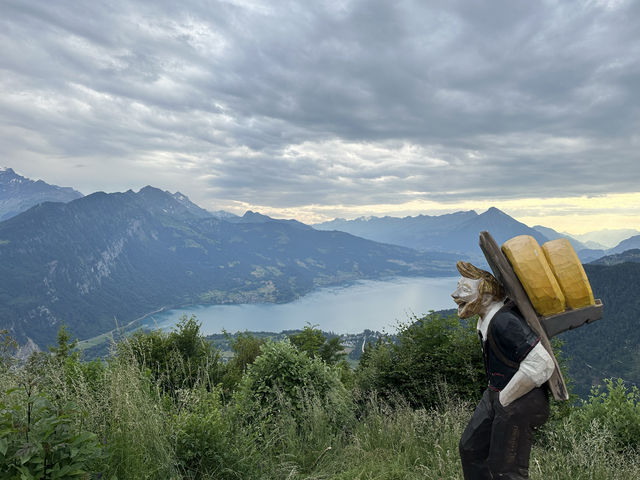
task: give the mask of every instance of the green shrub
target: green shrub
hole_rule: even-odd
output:
[[[203,388],[181,390],[178,395],[177,413],[174,414],[174,423],[176,455],[184,478],[191,479],[214,478],[219,480],[226,479],[240,479],[251,478],[255,473],[255,451],[252,439],[236,426],[224,412],[219,389],[208,391]]]
[[[91,392],[95,394],[101,391],[103,387],[102,382],[104,377],[105,365],[101,360],[97,359],[87,362],[81,360],[81,353],[74,349],[77,345],[77,340],[70,341],[71,337],[67,330],[63,324],[57,332],[57,345],[48,347],[51,354],[47,355],[42,353],[32,355],[29,361],[30,369],[35,372],[40,371],[48,373],[41,377],[41,386],[56,398],[63,400],[70,398],[77,399],[85,397]]]
[[[390,338],[383,338],[375,345],[366,348],[356,372],[356,384],[363,391],[377,391],[391,399],[399,394],[415,406],[430,407],[440,405],[448,396],[477,401],[486,383],[481,350],[475,330],[475,322],[467,322],[454,315],[446,317],[434,312],[409,324],[401,325],[395,341]]]
[[[304,352],[311,357],[320,359],[329,365],[336,366],[341,381],[345,386],[349,388],[353,387],[353,372],[351,367],[345,359],[347,355],[344,351],[344,347],[340,343],[340,338],[336,336],[328,339],[324,335],[321,330],[309,324],[300,332],[288,336],[290,341],[299,351]]]
[[[72,421],[75,410],[74,404],[67,404],[64,409],[57,409],[43,393],[35,394],[30,388],[24,389],[15,388],[5,392],[0,403],[0,472],[4,472],[2,478],[19,480],[37,479],[46,480],[76,478],[88,478],[88,469],[100,455],[100,446],[94,433],[82,430]],[[18,399],[9,399],[10,395]]]
[[[599,387],[594,388],[588,400],[582,405],[576,408],[570,418],[583,430],[587,431],[592,423],[596,422],[611,433],[616,448],[622,450],[629,447],[634,448],[640,447],[640,392],[637,387],[626,388],[622,379],[605,379],[606,390],[603,390]]]
[[[180,389],[192,387],[199,383],[204,383],[211,388],[221,381],[223,373],[223,366],[219,351],[200,334],[200,325],[196,320],[195,315],[189,318],[185,315],[180,320],[174,329],[168,334],[159,330],[148,332],[138,331],[127,340],[118,345],[119,352],[128,355],[131,351],[141,367],[149,369],[154,381],[159,385],[164,392],[171,394]]]
[[[306,353],[298,351],[289,341],[267,342],[261,348],[261,353],[241,380],[235,399],[242,413],[253,416],[257,415],[265,417],[277,415],[281,410],[296,415],[301,411],[307,398],[313,397],[318,399],[324,404],[333,404],[337,408],[341,406],[347,393],[339,378],[339,371],[317,358],[311,358]]]
[[[322,331],[309,324],[308,323],[300,333],[289,335],[289,341],[301,351],[306,353],[311,357],[320,358],[328,364],[334,365],[343,360],[346,355],[344,348],[340,343],[340,337],[335,337],[328,339],[323,335]]]
[[[247,370],[249,366],[253,363],[260,353],[260,349],[266,340],[259,339],[248,333],[239,333],[235,338],[230,340],[230,346],[234,355],[228,362],[225,367],[222,382],[224,393],[227,394],[234,392],[242,377]]]

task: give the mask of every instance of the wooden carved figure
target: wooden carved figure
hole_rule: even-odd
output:
[[[487,388],[461,438],[459,448],[465,480],[500,479],[516,480],[528,478],[529,459],[534,431],[547,420],[549,413],[549,392],[558,400],[568,400],[565,383],[550,345],[550,337],[602,318],[602,302],[594,298],[583,268],[569,243],[563,239],[547,242],[541,249],[531,236],[514,237],[499,248],[488,232],[481,232],[479,244],[494,274],[462,261],[456,264],[461,277],[452,296],[457,305],[459,318],[479,317],[477,328],[482,348],[487,378]]]
[[[554,361],[540,342],[540,338],[529,326],[514,303],[506,300],[502,286],[491,273],[477,268],[470,263],[459,261],[457,267],[461,277],[452,296],[458,307],[459,318],[467,318],[478,314],[478,333],[482,347],[488,386],[461,438],[459,448],[465,480],[475,480],[499,478],[512,480],[528,478],[529,459],[534,430],[547,420],[549,413],[548,391],[545,383],[554,372]]]

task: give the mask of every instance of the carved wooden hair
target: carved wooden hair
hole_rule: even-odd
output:
[[[502,286],[494,276],[489,272],[478,268],[468,262],[458,261],[456,265],[458,271],[463,277],[475,280],[480,280],[480,283],[478,287],[479,294],[482,295],[486,293],[491,294],[495,299],[500,300],[505,296],[504,290]]]

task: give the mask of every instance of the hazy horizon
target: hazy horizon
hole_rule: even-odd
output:
[[[596,242],[607,248],[611,248],[617,245],[621,241],[634,235],[640,234],[640,230],[625,228],[615,229],[601,228],[603,229],[592,230],[580,233],[575,233],[564,230],[556,230],[561,234],[569,235],[580,241],[591,241]],[[335,217],[324,221],[345,220],[349,221],[362,219],[381,218],[385,216],[369,215],[358,215],[360,216],[342,217]],[[463,211],[475,211],[478,215],[485,212],[489,209],[483,209],[471,208],[467,210],[456,210],[439,214],[455,213]],[[429,214],[423,213],[418,213],[414,215],[408,215],[396,216],[395,218],[415,217]],[[17,175],[21,174],[10,166],[0,165],[0,172],[7,169],[12,169]],[[278,219],[294,219],[302,222],[300,218],[277,216],[277,214],[272,217]],[[58,185],[59,187],[76,189],[72,186],[62,186]],[[250,210],[235,213],[240,216]],[[324,222],[307,223],[310,225],[315,225]],[[85,196],[97,192],[85,193],[81,193]],[[532,228],[538,225],[527,224]],[[185,193],[176,191],[171,193]],[[539,225],[544,227],[548,227],[548,225]],[[257,211],[257,213],[265,213],[263,212]],[[188,198],[190,196],[185,194]],[[210,210],[212,213],[216,212]]]

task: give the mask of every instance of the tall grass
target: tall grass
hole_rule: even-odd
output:
[[[607,428],[595,421],[591,422],[586,430],[568,419],[553,431],[553,439],[548,444],[537,446],[533,452],[533,457],[530,468],[531,478],[555,480],[623,480],[640,478],[640,451],[631,448],[620,451],[613,447],[615,443],[614,436]]]
[[[85,478],[132,480],[142,479],[291,480],[385,480],[462,479],[458,448],[458,440],[473,410],[474,404],[455,400],[443,387],[438,409],[415,408],[400,397],[384,400],[373,393],[363,394],[345,389],[336,390],[339,399],[316,394],[311,387],[297,389],[295,406],[285,394],[277,394],[261,415],[260,411],[246,412],[243,408],[261,409],[260,403],[241,403],[222,397],[220,389],[210,385],[207,378],[197,379],[193,385],[168,394],[154,379],[153,375],[121,347],[116,357],[103,364],[88,364],[72,359],[61,361],[44,357],[27,367],[3,371],[0,380],[0,413],[26,402],[25,381],[29,380],[35,389],[58,406],[74,404],[72,419],[78,430],[95,433],[99,443],[99,456],[88,458]],[[640,453],[635,445],[620,445],[604,414],[596,418],[585,414],[586,404],[547,427],[534,446],[529,476],[535,480],[640,480]],[[21,478],[5,476],[7,461],[2,454],[3,439],[9,439],[8,434],[0,433],[0,478]]]
[[[361,414],[345,432],[336,433],[326,424],[327,416],[311,410],[303,430],[290,430],[285,438],[289,448],[277,459],[271,457],[271,473],[262,478],[301,480],[372,480],[463,479],[458,452],[458,441],[473,409],[473,405],[452,401],[439,409],[415,409],[401,402],[390,405],[371,395],[361,407]],[[529,478],[541,480],[629,480],[640,479],[640,452],[632,449],[617,451],[614,447],[613,434],[597,422],[592,422],[586,430],[571,419],[566,419],[555,424],[552,431],[536,442],[532,453]]]
[[[112,474],[122,479],[131,478],[180,478],[176,466],[174,449],[171,441],[172,433],[170,426],[166,420],[169,413],[164,409],[160,398],[147,377],[143,375],[137,365],[130,358],[118,358],[118,363],[105,370],[105,389],[101,397],[96,398],[95,405],[102,414],[98,414],[95,419],[99,422],[99,428],[104,437],[108,460],[105,464],[105,471],[108,479]]]

